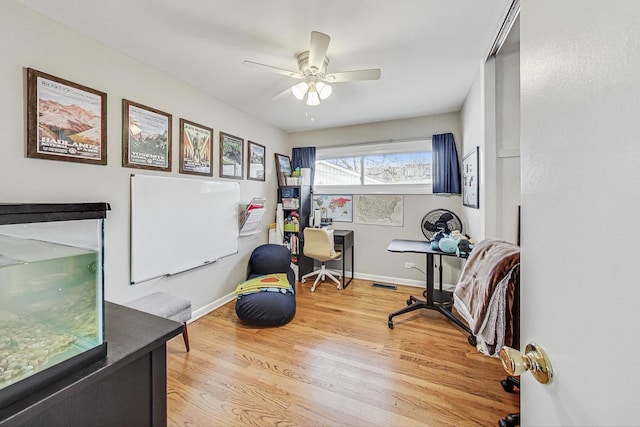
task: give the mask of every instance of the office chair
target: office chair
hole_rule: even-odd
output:
[[[320,280],[324,281],[326,276],[337,283],[337,290],[342,288],[341,282],[329,271],[325,267],[325,262],[338,259],[343,255],[340,251],[336,252],[334,249],[333,232],[324,229],[308,227],[304,229],[304,239],[303,254],[308,257],[318,261],[322,264],[320,269],[304,275],[301,279],[302,284],[309,276],[318,275],[311,289],[313,293]]]

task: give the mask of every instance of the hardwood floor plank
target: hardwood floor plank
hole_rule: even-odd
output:
[[[519,411],[519,394],[505,393],[499,382],[506,376],[498,359],[487,357],[468,345],[466,334],[437,312],[420,310],[394,318],[395,329],[388,329],[387,318],[390,313],[404,306],[409,295],[419,296],[420,288],[399,286],[396,291],[371,287],[371,282],[356,279],[345,291],[323,283],[311,294],[308,284],[297,284],[297,311],[293,321],[281,327],[265,328],[244,325],[236,318],[233,301],[190,324],[191,351],[187,354],[180,339],[170,341],[168,347],[168,425],[173,426],[475,426],[495,425],[505,414]]]

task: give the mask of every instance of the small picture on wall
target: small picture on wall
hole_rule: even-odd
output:
[[[275,153],[276,167],[276,171],[278,179],[278,186],[286,186],[286,178],[291,176],[292,171],[291,161],[289,157],[279,153]]]
[[[27,157],[104,165],[107,165],[107,94],[51,75],[28,68],[27,76]]]
[[[238,179],[243,179],[243,151],[244,139],[220,131],[220,177]]]
[[[479,209],[479,147],[477,147],[463,158],[463,205],[469,207]]]
[[[248,141],[248,154],[247,179],[261,181],[265,181],[265,165],[266,147],[252,141]]]
[[[202,125],[197,124],[181,118],[180,121],[180,160],[179,173],[188,174],[209,176],[213,175],[212,161],[213,157],[213,129]]]
[[[166,171],[171,171],[171,151],[172,115],[134,102],[123,99],[123,166],[126,167]]]

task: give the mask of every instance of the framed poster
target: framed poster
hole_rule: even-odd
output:
[[[479,147],[477,147],[468,154],[463,157],[463,205],[469,207],[479,209]]]
[[[321,216],[324,218],[330,218],[334,222],[353,222],[353,195],[324,195],[313,194],[311,209],[312,213],[317,209],[321,209]]]
[[[27,157],[104,165],[107,165],[107,94],[33,69],[27,68]]]
[[[123,166],[126,167],[166,171],[171,171],[171,155],[172,115],[128,100],[123,99]]]
[[[247,172],[247,180],[265,181],[265,164],[266,150],[265,146],[248,140]]]
[[[275,153],[276,166],[276,170],[278,179],[278,186],[286,186],[286,177],[291,176],[292,170],[291,162],[289,157],[278,153]]]
[[[370,195],[355,195],[354,220],[355,223],[389,226],[403,226],[404,214],[404,195],[380,195],[372,194]]]
[[[220,177],[238,179],[243,179],[243,151],[244,139],[222,132],[220,132]]]
[[[213,175],[212,161],[213,157],[213,129],[181,118],[180,121],[180,156],[179,173],[188,174],[209,176]]]

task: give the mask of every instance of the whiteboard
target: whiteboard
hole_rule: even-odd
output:
[[[238,252],[238,213],[240,192],[239,183],[198,179],[137,175],[131,176],[130,225],[130,254],[131,284],[137,283],[163,276],[171,275],[215,262],[221,258]]]

